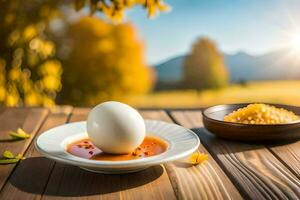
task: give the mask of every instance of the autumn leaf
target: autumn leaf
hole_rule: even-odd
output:
[[[31,136],[23,130],[24,129],[18,128],[17,131],[12,131],[8,134],[15,139],[27,139]]]
[[[6,151],[8,150],[4,151],[3,156],[3,157],[8,159],[15,158],[15,157],[11,151]]]
[[[202,163],[208,159],[208,154],[202,153],[198,151],[196,152],[194,152],[189,158],[190,163],[194,165],[197,165]]]
[[[0,164],[11,164],[16,163],[21,159],[16,158],[12,158],[10,159],[0,159]]]
[[[21,155],[23,154],[18,154],[17,156],[13,156],[15,155],[10,151],[7,150],[3,152],[2,157],[4,158],[0,159],[0,164],[11,164],[16,163],[20,160],[22,160],[26,158]]]

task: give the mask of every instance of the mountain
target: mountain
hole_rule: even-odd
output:
[[[231,82],[247,81],[264,80],[279,80],[300,79],[300,62],[296,62],[293,58],[288,56],[287,50],[283,49],[276,51],[258,56],[253,56],[245,52],[239,52],[235,54],[228,54],[224,53],[224,61],[228,69],[230,76]],[[183,78],[183,63],[186,56],[182,55],[170,59],[165,62],[158,64],[155,68],[157,72],[158,82],[171,84],[180,82]]]
[[[175,57],[160,64],[155,67],[159,81],[164,82],[172,83],[173,82],[178,82],[182,80],[183,76],[183,63],[185,59],[186,55],[182,56]]]

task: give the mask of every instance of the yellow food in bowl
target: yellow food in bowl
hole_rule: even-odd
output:
[[[229,122],[241,123],[246,124],[280,124],[287,123],[298,120],[300,119],[300,117],[292,112],[282,108],[277,108],[274,106],[269,105],[265,104],[250,104],[247,106],[239,109],[231,113],[224,117],[224,121]]]

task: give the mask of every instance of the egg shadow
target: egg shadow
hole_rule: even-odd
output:
[[[12,185],[23,191],[30,193],[54,196],[73,197],[112,193],[124,190],[142,186],[158,179],[164,172],[164,168],[159,165],[151,167],[142,171],[128,174],[112,175],[100,174],[86,171],[78,167],[55,162],[43,157],[35,157],[33,158],[29,158],[19,163],[9,180]]]

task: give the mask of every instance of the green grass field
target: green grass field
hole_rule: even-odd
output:
[[[202,92],[198,92],[193,90],[183,90],[173,91],[157,92],[142,96],[136,96],[129,99],[128,103],[136,107],[151,108],[181,108],[179,107],[187,108],[200,107],[219,104],[247,102],[254,102],[277,103],[296,105],[300,106],[300,81],[266,81],[262,82],[252,82],[248,83],[244,86],[238,85],[233,85],[223,89],[217,90],[207,90]]]

